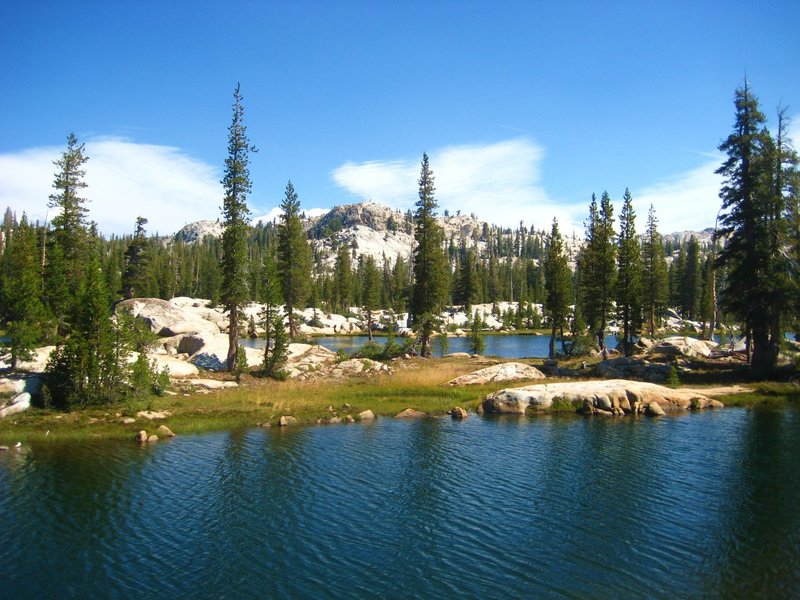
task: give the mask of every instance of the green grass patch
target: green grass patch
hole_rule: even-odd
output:
[[[137,407],[113,406],[66,413],[33,409],[0,421],[0,444],[9,445],[17,442],[38,441],[105,439],[129,440],[142,429],[152,434],[162,422],[179,435],[251,427],[261,423],[276,425],[282,415],[292,415],[302,424],[311,424],[322,418],[352,416],[356,418],[361,411],[369,409],[378,416],[389,417],[409,407],[435,415],[447,412],[456,405],[473,411],[486,394],[497,389],[497,385],[460,388],[442,386],[446,381],[485,366],[472,360],[438,359],[401,364],[393,374],[339,381],[322,380],[309,382],[264,380],[245,375],[239,388],[201,394],[155,397]],[[121,418],[135,416],[136,410],[145,409],[170,413],[166,419],[151,421],[141,417],[131,424],[122,424]]]
[[[344,418],[349,415],[357,419],[359,412],[369,409],[381,417],[391,417],[405,409],[410,408],[434,415],[444,414],[457,405],[473,412],[487,394],[505,387],[518,387],[543,381],[519,382],[479,386],[453,387],[441,385],[458,376],[501,361],[486,359],[447,359],[400,361],[392,363],[393,374],[335,381],[325,380],[305,382],[293,380],[277,381],[243,375],[241,387],[202,394],[153,397],[138,405],[89,408],[79,412],[63,413],[34,409],[0,420],[0,445],[31,441],[130,440],[141,429],[153,434],[162,422],[178,435],[244,428],[266,423],[276,426],[281,415],[292,415],[302,424],[311,424],[335,415]],[[800,406],[800,387],[795,383],[773,382],[747,383],[755,392],[721,396],[720,400],[727,406],[768,407]],[[135,417],[135,411],[145,409],[170,413],[166,419],[151,421],[140,417],[132,424],[122,424],[122,417]],[[547,413],[563,415],[575,414],[576,408],[571,404],[557,398]],[[727,381],[727,373],[709,371],[696,379],[704,385]],[[548,384],[564,380],[560,378],[548,378]],[[684,377],[682,384],[689,387],[693,384]]]
[[[800,407],[800,385],[794,383],[772,382],[759,382],[754,384],[748,384],[754,391],[749,393],[733,394],[723,396],[719,399],[728,407],[740,407],[783,408],[791,406]]]

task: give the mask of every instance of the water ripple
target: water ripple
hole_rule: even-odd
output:
[[[396,422],[388,419],[366,426],[256,430],[177,438],[151,447],[126,444],[40,444],[0,456],[0,557],[9,581],[0,588],[0,598],[12,589],[15,597],[129,597],[135,593],[155,593],[197,598],[438,597],[602,597],[791,596],[800,586],[800,480],[793,456],[800,445],[800,420],[795,412],[767,413],[728,410],[653,420],[513,418]]]

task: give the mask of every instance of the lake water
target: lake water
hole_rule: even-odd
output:
[[[549,353],[549,335],[528,335],[510,334],[485,336],[486,350],[484,354],[488,356],[495,356],[503,358],[538,358],[547,357]],[[314,342],[334,351],[341,350],[349,354],[356,351],[369,341],[367,336],[324,336],[312,338]],[[449,337],[447,353],[464,352],[469,352],[469,342],[467,338]],[[251,347],[263,347],[264,343],[263,339],[242,340],[242,343]],[[440,356],[440,341],[435,337],[432,341],[433,356]],[[605,341],[607,347],[612,348],[616,347],[616,338],[612,336],[606,336]],[[374,341],[382,346],[386,341],[386,337],[375,336]],[[405,339],[397,337],[395,342],[404,343]],[[559,341],[556,350],[561,350]]]
[[[800,470],[796,467],[800,438],[800,412],[793,410],[775,412],[728,409],[658,419],[538,418],[470,418],[461,423],[443,419],[409,422],[380,419],[374,424],[243,431],[176,438],[143,448],[133,443],[33,444],[0,455],[0,598],[124,598],[148,596],[193,598],[444,598],[797,597],[800,586]]]

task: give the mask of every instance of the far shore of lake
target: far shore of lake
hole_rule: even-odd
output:
[[[131,440],[141,430],[154,434],[162,423],[179,435],[261,426],[280,427],[281,416],[293,416],[292,426],[334,422],[358,421],[362,412],[369,410],[378,418],[390,418],[409,408],[432,417],[446,417],[455,406],[463,408],[472,418],[486,395],[506,387],[518,387],[543,380],[460,387],[442,386],[444,382],[486,366],[505,360],[482,358],[458,358],[410,359],[391,362],[393,374],[334,381],[276,381],[247,374],[243,376],[238,388],[201,393],[183,392],[179,385],[174,386],[175,394],[152,398],[146,402],[87,408],[69,413],[33,409],[0,421],[0,445],[11,446],[17,443],[95,440]],[[767,408],[797,407],[800,403],[800,385],[788,382],[749,382],[743,377],[727,376],[717,383],[710,372],[705,379],[700,375],[684,386],[701,389],[740,384],[737,389],[754,390],[716,396],[728,407]],[[560,406],[546,412],[566,417],[577,416],[575,410]],[[141,415],[149,411],[161,415],[153,419]],[[543,359],[522,361],[532,365],[543,364]],[[548,383],[568,381],[564,378],[547,378]],[[230,379],[227,373],[215,374],[218,379]]]

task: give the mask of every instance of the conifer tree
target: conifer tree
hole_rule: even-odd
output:
[[[353,282],[352,266],[348,247],[342,245],[338,250],[334,265],[333,282],[334,295],[333,300],[334,310],[339,310],[345,314],[352,304]]]
[[[776,168],[781,154],[765,125],[766,120],[748,83],[735,91],[736,118],[733,131],[718,148],[728,156],[716,172],[724,177],[720,194],[722,209],[720,236],[727,236],[726,243],[717,258],[718,264],[728,266],[728,278],[720,298],[723,307],[742,322],[747,336],[751,367],[758,373],[765,373],[775,368],[780,340],[780,325],[786,293],[786,256],[780,250],[785,240],[783,230],[784,188],[777,175],[784,167]]]
[[[378,303],[380,291],[380,275],[373,256],[367,254],[363,261],[363,269],[361,281],[362,285],[362,290],[361,303],[366,312],[367,318],[367,328],[370,342],[373,338],[373,313],[378,307]]]
[[[287,358],[288,350],[288,341],[284,325],[284,319],[280,307],[283,301],[281,293],[281,287],[276,266],[270,255],[266,252],[263,267],[263,283],[264,304],[261,314],[262,325],[265,331],[265,344],[263,370],[266,375],[272,377],[279,377]]]
[[[658,222],[653,205],[651,204],[648,215],[647,229],[643,241],[642,258],[643,307],[649,324],[649,335],[654,336],[656,331],[657,317],[662,310],[666,307],[668,295],[667,266],[664,251],[663,239],[658,230]]]
[[[222,283],[222,276],[219,265],[218,250],[218,241],[211,236],[207,236],[200,245],[201,251],[201,255],[199,259],[197,293],[199,297],[210,300],[211,306],[216,306],[220,300],[220,294]]]
[[[73,293],[81,278],[88,256],[88,236],[86,218],[88,210],[85,206],[87,200],[79,195],[87,186],[83,179],[85,175],[84,164],[88,161],[88,157],[84,156],[85,145],[80,143],[72,132],[67,139],[67,147],[60,159],[53,163],[58,167],[53,185],[57,192],[49,196],[48,206],[59,211],[52,220],[53,232],[52,239],[59,244],[64,256],[66,274]]]
[[[483,354],[486,348],[485,339],[482,330],[484,324],[478,309],[475,309],[468,336],[468,343],[471,354]]]
[[[45,310],[41,300],[41,278],[35,229],[28,222],[24,213],[19,224],[8,237],[4,255],[3,268],[0,274],[0,288],[3,292],[0,301],[3,313],[0,317],[5,322],[11,355],[11,367],[16,368],[19,361],[30,359],[34,348],[41,339],[45,317]]]
[[[559,330],[563,341],[564,337],[564,330],[569,314],[569,305],[572,297],[571,280],[572,276],[564,250],[563,239],[560,233],[557,220],[554,218],[551,231],[546,242],[544,265],[545,286],[546,292],[545,312],[550,321],[551,333],[549,344],[549,358],[555,358],[555,344],[556,334]]]
[[[616,306],[618,319],[622,324],[624,356],[630,356],[633,351],[633,338],[641,325],[641,308],[642,304],[641,283],[642,268],[641,249],[635,227],[635,214],[632,204],[632,196],[627,188],[623,197],[623,204],[620,214],[620,231],[618,239],[617,257]]]
[[[686,270],[687,260],[687,254],[685,246],[680,246],[677,251],[677,256],[674,256],[672,262],[669,267],[669,302],[671,306],[678,308],[678,310],[683,311],[683,283]]]
[[[310,255],[300,218],[300,203],[291,181],[286,186],[284,199],[281,205],[282,214],[280,224],[278,228],[278,270],[289,328],[289,334],[292,339],[296,338],[298,330],[294,314],[294,308],[300,308],[305,298],[310,282]]]
[[[148,269],[149,265],[148,247],[145,226],[149,220],[142,217],[137,217],[134,235],[132,240],[125,252],[125,270],[122,276],[122,296],[127,299],[142,295],[141,291],[147,288]]]
[[[222,237],[222,283],[221,298],[224,308],[229,314],[229,347],[227,355],[226,366],[229,371],[235,371],[239,342],[239,308],[248,301],[249,295],[247,266],[248,258],[246,241],[248,232],[248,219],[250,212],[247,206],[247,196],[251,189],[249,170],[249,153],[257,150],[249,143],[244,122],[244,112],[239,84],[234,93],[233,118],[229,127],[228,156],[225,161],[225,172],[222,183],[225,192],[222,209],[225,228]]]
[[[109,300],[98,258],[92,257],[86,267],[85,276],[81,283],[71,317],[72,329],[65,343],[59,346],[52,354],[45,373],[45,383],[55,407],[70,410],[87,406],[112,403],[119,398],[121,381],[117,357],[122,354],[114,347],[115,337],[110,319]]]
[[[710,340],[713,338],[713,331],[715,326],[714,303],[714,271],[712,255],[708,255],[703,262],[701,273],[701,290],[698,316],[702,323],[702,338]]]
[[[419,199],[415,205],[417,209],[414,215],[414,230],[415,244],[413,256],[413,265],[414,281],[411,295],[410,310],[413,328],[420,333],[421,345],[421,356],[430,357],[430,336],[435,329],[437,319],[446,298],[447,272],[449,268],[444,247],[444,232],[435,219],[437,204],[434,195],[434,177],[430,168],[427,154],[423,154],[419,184]]]
[[[685,255],[685,263],[683,267],[682,277],[679,282],[680,296],[680,306],[683,316],[688,319],[697,320],[700,315],[700,305],[702,290],[702,269],[700,253],[700,246],[698,241],[693,234],[690,238]]]
[[[479,288],[476,253],[474,248],[466,249],[462,243],[461,252],[461,258],[455,286],[455,303],[463,305],[465,313],[470,314],[472,305],[478,300],[479,294]]]
[[[408,263],[399,255],[392,268],[390,303],[391,308],[397,312],[403,312],[407,308],[409,294],[409,270]]]
[[[48,237],[44,271],[45,277],[45,292],[48,307],[53,314],[59,326],[60,333],[65,334],[69,328],[67,321],[89,258],[89,234],[87,229],[86,216],[88,210],[84,204],[88,201],[79,194],[88,186],[84,181],[85,171],[84,166],[88,159],[84,154],[84,144],[80,144],[72,132],[67,139],[67,147],[60,159],[53,163],[58,169],[55,174],[53,185],[56,192],[49,197],[48,207],[57,209],[57,213],[52,220],[53,233]]]
[[[591,198],[589,220],[585,223],[586,231],[586,242],[578,255],[578,268],[580,272],[580,285],[582,312],[597,340],[597,344],[601,352],[605,351],[604,335],[614,295],[615,285],[616,263],[615,256],[613,207],[609,196],[605,191],[602,195],[599,210],[595,194]]]

